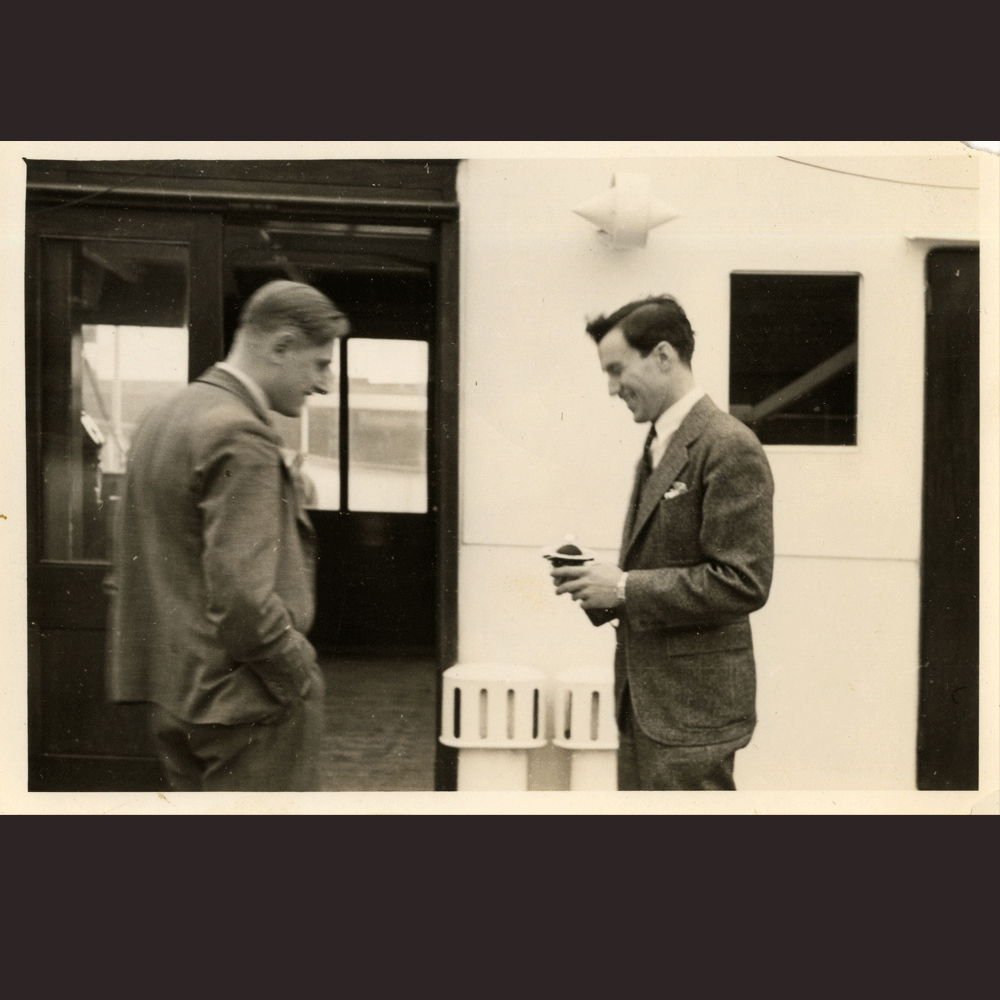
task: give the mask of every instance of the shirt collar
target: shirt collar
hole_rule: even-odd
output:
[[[219,361],[215,365],[230,374],[243,384],[252,397],[258,404],[266,415],[270,409],[270,404],[264,392],[253,378],[246,373],[226,361]]]
[[[665,410],[655,422],[656,434],[651,450],[651,455],[654,465],[658,463],[673,435],[694,406],[705,394],[704,390],[696,386]]]

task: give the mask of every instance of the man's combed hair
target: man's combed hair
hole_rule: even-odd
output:
[[[347,317],[321,292],[306,284],[288,280],[275,280],[264,285],[253,293],[242,308],[239,327],[266,334],[285,326],[295,327],[314,345],[325,345],[338,336],[346,336],[351,328]]]
[[[683,363],[690,368],[694,347],[694,334],[684,311],[677,301],[670,296],[662,295],[635,301],[621,307],[609,316],[600,316],[586,324],[587,333],[598,343],[614,328],[621,327],[626,343],[646,357],[661,341],[666,341],[674,347]]]

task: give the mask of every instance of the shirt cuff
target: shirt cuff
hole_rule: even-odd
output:
[[[620,577],[616,585],[616,597],[619,605],[624,605],[626,597],[625,591],[626,589],[626,581],[628,576],[628,572],[623,572]]]

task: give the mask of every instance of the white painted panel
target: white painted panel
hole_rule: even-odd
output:
[[[611,624],[594,627],[579,606],[566,595],[556,597],[549,574],[551,568],[538,549],[465,545],[460,550],[459,579],[459,615],[460,619],[459,662],[506,662],[534,667],[551,676],[568,667],[587,664],[606,664],[613,661],[615,632]],[[597,552],[600,557],[613,558],[613,552]]]
[[[918,660],[918,571],[915,563],[886,560],[778,558],[771,600],[751,618],[758,669],[758,727],[751,745],[738,754],[737,779],[740,790],[912,790],[915,786]],[[539,668],[551,679],[571,665],[612,663],[615,634],[612,626],[593,627],[576,604],[552,592],[547,566],[536,551],[502,547],[462,546],[460,568],[460,662],[510,662]],[[551,709],[548,705],[546,733],[552,735]]]
[[[662,158],[552,159],[471,160],[464,164],[466,189],[460,193],[464,223],[495,233],[591,233],[594,226],[571,212],[574,207],[607,190],[615,171],[644,172],[651,176],[651,194],[680,212],[680,217],[652,231],[648,242],[669,241],[674,235],[881,234],[920,233],[924,235],[975,234],[979,220],[977,191],[979,158],[973,153],[954,156],[802,159],[816,164],[794,163],[776,156],[748,157],[727,156]],[[471,199],[479,190],[490,195],[473,204]]]
[[[919,577],[916,563],[894,561],[778,558],[771,599],[752,619],[758,675],[758,725],[752,743],[737,755],[737,787],[742,790],[915,789],[918,680]]]
[[[783,554],[915,559],[918,555],[923,383],[923,257],[902,237],[846,240],[824,236],[768,238],[678,237],[668,247],[621,253],[593,245],[607,260],[596,264],[585,254],[572,251],[571,240],[527,239],[515,250],[510,240],[476,239],[475,232],[465,239],[466,283],[482,293],[465,297],[462,387],[463,541],[479,544],[543,545],[572,531],[589,544],[616,548],[634,466],[644,435],[621,401],[610,399],[594,345],[583,331],[586,318],[648,293],[670,291],[686,309],[697,337],[693,365],[696,378],[721,408],[728,405],[729,277],[735,271],[861,273],[858,446],[849,448],[780,446],[767,449],[776,478],[776,545]],[[502,288],[533,286],[537,291],[505,299]]]

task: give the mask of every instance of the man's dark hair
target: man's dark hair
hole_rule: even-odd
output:
[[[267,334],[286,325],[294,327],[315,346],[325,345],[338,336],[346,336],[350,328],[348,319],[325,295],[309,285],[289,280],[275,280],[264,285],[253,293],[242,308],[239,326]]]
[[[690,368],[694,347],[694,334],[682,307],[670,296],[662,295],[635,301],[620,308],[609,316],[601,316],[589,322],[586,327],[587,333],[598,343],[614,328],[621,327],[625,341],[643,356],[648,356],[658,343],[666,341],[672,345],[683,363]]]

